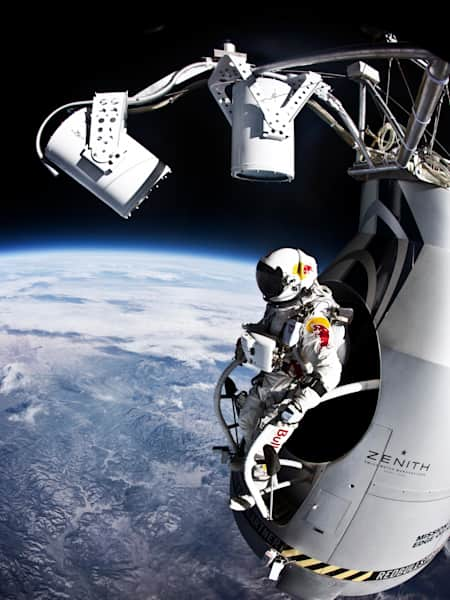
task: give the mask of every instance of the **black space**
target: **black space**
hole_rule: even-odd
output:
[[[65,8],[61,5],[57,12],[28,17],[26,27],[10,21],[15,34],[9,48],[4,75],[10,89],[5,129],[10,153],[5,186],[0,241],[3,248],[49,245],[154,245],[169,248],[184,248],[255,257],[276,246],[297,245],[327,261],[351,238],[357,227],[360,185],[346,174],[355,154],[326,126],[306,109],[296,118],[296,178],[292,184],[258,184],[236,181],[229,176],[231,130],[206,88],[196,91],[165,109],[128,118],[128,131],[172,168],[173,173],[127,222],[65,175],[54,179],[40,163],[34,151],[34,137],[42,120],[55,108],[69,101],[90,99],[95,91],[128,90],[132,94],[174,70],[209,54],[227,39],[248,54],[250,62],[262,64],[315,50],[371,41],[384,29],[393,29],[401,40],[412,41],[443,56],[449,53],[442,25],[408,26],[397,24],[326,24],[289,15],[273,20],[263,17],[201,19],[159,18],[121,9],[121,15],[112,7],[94,18],[88,8]],[[333,87],[355,119],[356,86],[332,82]],[[402,101],[408,102],[404,89]]]

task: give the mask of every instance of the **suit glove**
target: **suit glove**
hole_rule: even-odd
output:
[[[280,417],[283,422],[289,424],[298,424],[302,419],[305,414],[300,402],[300,399],[295,399],[289,403],[281,413]]]

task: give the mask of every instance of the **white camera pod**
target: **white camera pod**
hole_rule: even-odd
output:
[[[265,335],[264,334],[247,331],[241,336],[241,342],[242,348],[248,363],[265,372],[272,372],[277,355],[276,351],[277,347],[276,339],[271,336]]]
[[[127,134],[125,123],[127,100],[127,92],[96,94],[91,111],[86,108],[81,108],[64,121],[53,134],[45,150],[45,159],[56,165],[97,196],[125,219],[145,199],[155,185],[170,172],[170,168],[165,165],[149,151]]]

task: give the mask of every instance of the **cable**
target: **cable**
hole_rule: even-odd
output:
[[[414,105],[414,98],[411,91],[407,81],[406,77],[402,68],[399,60],[397,59],[396,58],[396,63],[398,68],[400,72],[404,83],[407,89],[412,105],[413,107]]]
[[[169,105],[172,104],[183,96],[190,92],[200,88],[204,87],[208,80],[206,79],[189,84],[178,91],[168,95],[167,99],[163,100],[156,104],[137,106],[129,106],[128,112],[132,114],[141,114],[146,112],[150,112]]]
[[[259,74],[259,75],[264,77],[276,79],[284,82],[288,80],[289,79],[288,74],[282,74],[276,73],[269,71],[264,71]]]
[[[359,137],[359,131],[351,118],[338,98],[331,93],[329,92],[321,99],[329,105],[332,109],[336,111],[346,126],[348,131],[355,141],[360,151],[368,164],[372,169],[374,166],[366,147]]]
[[[145,95],[146,90],[147,88],[139,92],[129,99],[129,106],[140,106],[150,104],[170,92],[177,84],[179,79],[187,72],[198,67],[204,67],[206,71],[213,68],[217,65],[208,61],[203,61],[201,62],[193,63],[172,74],[170,77],[168,82],[163,85],[160,89],[146,97],[139,99],[139,96]]]
[[[347,75],[340,73],[335,73],[319,71],[313,71],[316,73],[320,75],[324,78],[332,78],[347,79]],[[300,69],[298,70],[291,70],[287,73],[289,74],[291,73],[295,75],[298,74],[307,73],[311,71],[307,70]]]
[[[393,129],[400,144],[404,144],[403,140],[404,132],[401,127],[397,122],[389,107],[387,106],[382,97],[379,93],[376,86],[372,82],[368,81],[367,86],[373,98],[376,109],[381,113],[382,119],[384,123],[384,117],[386,117],[389,123]],[[380,128],[383,129],[384,125]],[[377,139],[378,141],[378,134]]]
[[[433,132],[429,146],[430,146],[430,150],[433,151],[433,147],[436,139],[436,135],[440,117],[441,110],[443,102],[444,94],[442,94],[437,108],[436,111],[434,122]]]
[[[77,106],[87,106],[92,105],[92,100],[87,101],[82,101],[72,102],[64,105],[60,107],[55,110],[44,120],[39,129],[37,133],[35,142],[36,150],[38,156],[40,160],[45,161],[45,158],[41,148],[41,140],[42,134],[48,122],[57,114],[63,110]],[[46,165],[54,174],[58,173],[48,165]]]
[[[311,109],[315,114],[331,127],[344,142],[352,148],[356,148],[356,143],[354,139],[348,131],[338,123],[338,122],[325,108],[320,105],[317,101],[310,99],[307,103],[307,107]]]
[[[387,88],[385,98],[385,102],[387,106],[389,102],[390,86],[391,73],[392,61],[392,57],[389,61],[388,71]],[[386,115],[384,115],[383,122],[383,127],[385,126],[386,122]]]
[[[406,108],[399,102],[393,97],[391,97],[390,100],[393,103],[408,116],[410,115],[410,111]],[[435,142],[440,148],[443,151],[450,157],[450,153],[445,146],[436,139]],[[378,86],[381,92],[385,93],[385,89],[380,86]],[[446,88],[446,93],[449,98],[449,104],[450,102],[450,98],[448,90],[448,88]],[[430,135],[431,133],[428,128],[426,128],[426,132]]]

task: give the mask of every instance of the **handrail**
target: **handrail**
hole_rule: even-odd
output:
[[[214,391],[214,405],[216,416],[221,426],[226,437],[234,452],[238,452],[238,447],[230,432],[227,424],[223,416],[221,408],[222,392],[222,388],[227,378],[236,367],[243,363],[235,358],[224,370],[219,378]]]
[[[422,48],[399,43],[401,44],[387,44],[361,45],[346,47],[314,52],[310,54],[270,63],[254,68],[253,72],[256,74],[263,71],[276,71],[301,67],[311,66],[333,62],[372,59],[388,59],[392,58],[416,60],[415,59],[433,60],[437,58],[432,52]]]

